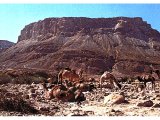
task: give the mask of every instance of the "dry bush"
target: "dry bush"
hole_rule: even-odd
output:
[[[11,81],[11,77],[8,75],[2,72],[0,72],[0,84],[4,84],[12,82]]]
[[[35,71],[29,70],[31,71],[26,70],[28,71],[22,70],[11,70],[13,71],[9,70],[11,71],[0,72],[0,84],[12,83],[15,84],[30,84],[34,82],[35,83],[40,83],[50,77],[51,77],[51,75],[44,71]]]
[[[11,69],[13,70],[0,71],[0,84],[12,83],[15,84],[30,84],[34,82],[34,83],[38,83],[37,84],[47,80],[47,78],[51,77],[52,79],[53,77],[50,73],[49,73],[46,71],[35,70],[37,71],[30,70],[16,69]],[[54,77],[56,79],[58,78],[56,78]]]
[[[23,97],[19,95],[11,94],[8,96],[4,95],[6,91],[5,90],[1,90],[0,95],[0,109],[5,111],[9,111],[9,112],[13,111],[29,114],[38,114],[39,112],[39,111],[35,109],[35,108],[30,105],[31,104],[23,100]]]
[[[36,76],[22,75],[19,76],[15,78],[12,78],[12,79],[11,83],[16,84],[30,84],[34,82],[34,83],[38,83],[42,82],[45,78]]]

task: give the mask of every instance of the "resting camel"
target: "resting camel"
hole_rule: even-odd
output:
[[[80,77],[79,76],[75,71],[76,70],[71,70],[67,68],[68,69],[61,70],[58,75],[58,83],[63,84],[61,83],[65,80],[67,80],[74,83],[75,82],[79,82],[80,81]]]
[[[44,82],[43,85],[42,83],[44,90],[45,88],[45,98],[49,99],[56,98],[63,97],[63,92],[62,91],[66,90],[65,86],[55,85],[48,88]]]
[[[53,88],[47,88],[46,84],[44,83],[42,83],[43,86],[45,90],[45,97],[46,99],[50,99],[55,98],[64,102],[75,102],[75,101],[79,102],[85,100],[84,94],[83,94],[81,90],[76,88],[77,87],[71,86],[73,87],[66,88],[66,86],[62,85],[55,85],[51,87]]]
[[[146,84],[147,82],[151,82],[152,84],[152,89],[155,90],[155,82],[157,78],[156,77],[157,75],[159,80],[160,78],[160,74],[159,70],[151,70],[150,73],[146,74],[148,73],[144,74],[142,74],[142,75],[137,77],[137,78],[139,81],[144,83],[145,88],[146,88]]]
[[[115,86],[115,85],[118,86],[119,89],[121,89],[121,86],[116,79],[110,72],[106,71],[107,72],[104,72],[100,78],[100,87],[102,92],[102,84],[105,80],[109,80],[111,84]]]

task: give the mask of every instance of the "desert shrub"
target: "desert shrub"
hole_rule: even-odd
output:
[[[51,76],[44,71],[37,71],[37,73],[36,71],[34,75],[40,77],[47,78]]]
[[[10,76],[6,74],[1,72],[0,75],[0,84],[4,84],[12,82],[11,81],[11,77]]]
[[[30,84],[34,82],[35,83],[40,83],[41,82],[46,78],[35,76],[23,75],[16,78],[13,78],[12,81],[13,84]]]
[[[5,97],[4,92],[1,92],[0,95],[0,109],[6,111],[10,111],[8,112],[13,111],[29,114],[37,114],[40,112],[37,110],[28,103],[29,102],[24,101],[22,96],[18,95],[10,94],[12,95],[6,96]]]
[[[12,83],[15,84],[30,84],[34,82],[35,83],[40,83],[50,77],[52,77],[52,75],[51,75],[45,71],[29,71],[17,70],[14,70],[10,71],[0,72],[0,84]]]

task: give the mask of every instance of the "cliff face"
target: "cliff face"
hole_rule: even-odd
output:
[[[60,36],[69,37],[74,36],[81,32],[82,33],[90,35],[93,35],[99,33],[103,34],[104,33],[112,32],[112,28],[118,23],[116,22],[122,18],[115,18],[47,18],[42,21],[35,22],[28,25],[21,31],[21,35],[19,37],[18,42],[24,40],[34,39],[35,40],[42,41],[50,38],[54,36]],[[138,18],[125,18],[125,17],[121,19],[128,21],[125,27],[126,29],[127,34],[131,36],[132,37],[144,40],[147,40],[152,37],[157,38],[159,38],[160,36],[158,31],[152,29],[150,24],[147,24],[147,22],[143,21],[142,18],[136,17]]]
[[[6,40],[0,40],[0,52],[1,52],[14,45],[14,43],[12,42],[10,42]]]
[[[116,72],[120,72],[126,74],[130,73],[147,71],[152,63],[152,65],[157,68],[160,68],[160,33],[150,27],[152,26],[140,18],[125,18],[127,17],[120,18],[116,18],[49,18],[27,25],[21,32],[21,34],[18,39],[18,43],[13,47],[9,48],[6,52],[1,53],[0,64],[4,68],[16,67],[17,68],[39,68],[55,70],[59,70],[64,67],[70,67],[77,70],[81,68],[88,73],[97,74],[103,71],[111,69]],[[123,19],[124,23],[121,19]]]

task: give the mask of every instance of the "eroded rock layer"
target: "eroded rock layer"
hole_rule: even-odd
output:
[[[33,68],[54,70],[58,71],[62,68],[66,67],[70,67],[77,70],[81,68],[83,69],[85,73],[94,74],[99,74],[107,70],[111,70],[111,69],[115,72],[126,74],[131,74],[137,72],[141,72],[148,71],[151,64],[156,68],[160,68],[160,33],[156,30],[151,28],[150,24],[138,17],[132,18],[123,17],[109,18],[97,18],[70,17],[66,18],[48,18],[25,26],[20,35],[18,41],[16,45],[8,49],[4,52],[0,54],[0,69],[13,68]]]

